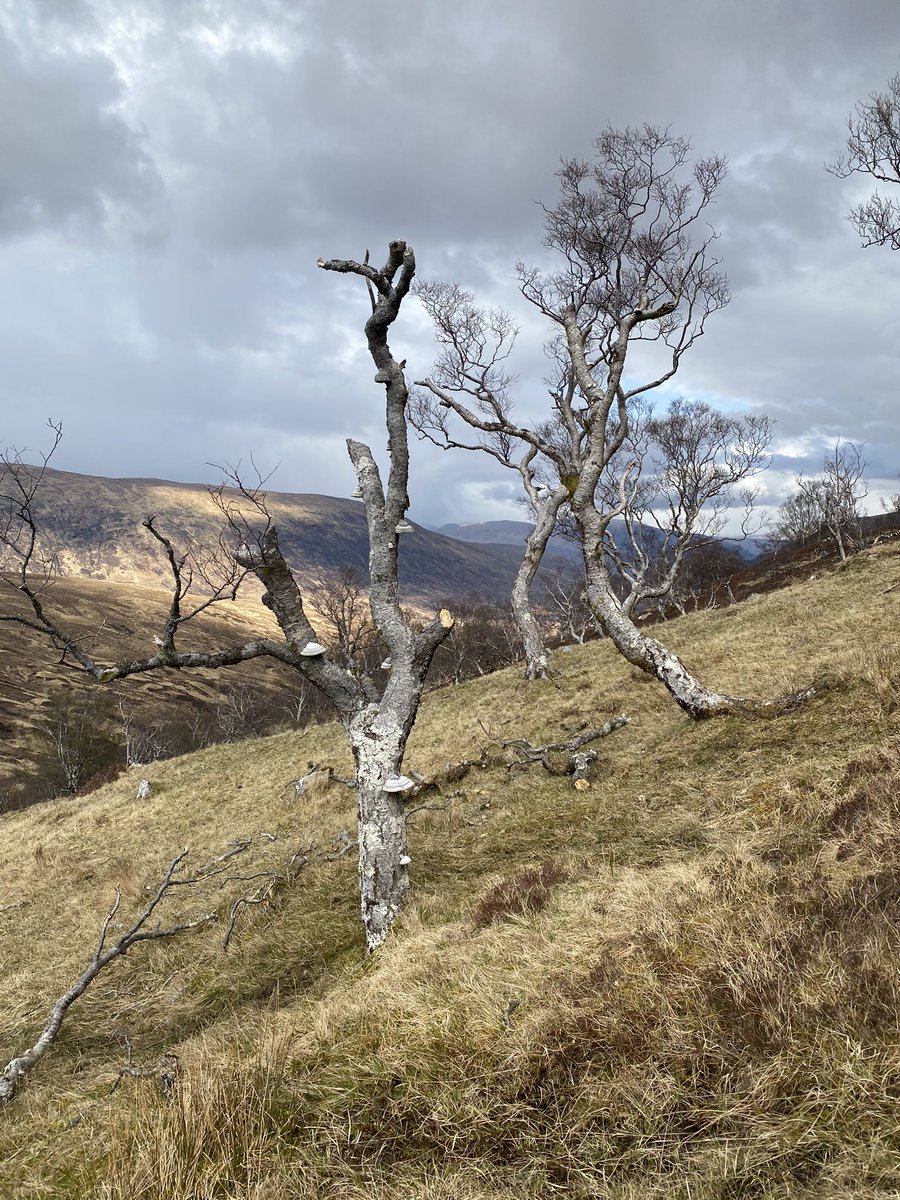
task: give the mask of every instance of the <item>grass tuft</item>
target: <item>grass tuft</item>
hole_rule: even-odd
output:
[[[532,914],[540,911],[545,907],[554,887],[566,878],[566,873],[557,863],[546,859],[539,867],[522,870],[497,884],[478,902],[473,917],[475,927],[482,928],[506,917]]]

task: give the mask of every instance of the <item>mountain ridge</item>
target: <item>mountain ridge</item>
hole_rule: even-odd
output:
[[[46,468],[34,508],[46,549],[52,553],[63,575],[162,583],[170,579],[167,561],[141,524],[146,515],[155,515],[160,530],[174,541],[214,546],[225,522],[207,486],[148,478],[94,476]],[[289,564],[297,571],[301,587],[313,590],[342,567],[350,566],[365,579],[368,569],[368,539],[363,505],[356,500],[313,493],[286,493],[267,490],[267,504]],[[488,550],[411,522],[415,531],[401,536],[399,560],[400,585],[404,601],[432,608],[469,594],[496,600],[508,597],[522,555],[512,547]],[[238,501],[241,495],[233,489],[225,489],[226,500]]]

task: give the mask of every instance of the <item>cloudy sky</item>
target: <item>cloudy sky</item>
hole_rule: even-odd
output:
[[[823,167],[842,150],[847,114],[900,68],[900,4],[895,0],[659,0],[380,0],[0,0],[0,155],[0,289],[0,442],[40,448],[48,416],[65,422],[57,467],[89,473],[214,482],[213,464],[254,457],[279,490],[345,495],[355,486],[343,443],[348,434],[382,443],[382,388],[374,384],[361,332],[368,302],[358,280],[316,271],[316,257],[383,256],[388,239],[402,236],[415,247],[421,275],[453,279],[521,316],[517,385],[523,413],[541,414],[543,326],[519,306],[513,264],[541,260],[540,201],[553,202],[560,156],[590,153],[591,141],[607,124],[666,123],[703,153],[727,154],[731,169],[713,214],[735,298],[682,365],[677,389],[729,409],[766,411],[777,420],[778,443],[765,499],[775,502],[836,438],[864,440],[873,499],[897,490],[900,465],[900,253],[862,248],[843,215],[867,185],[836,180]],[[435,523],[517,516],[514,482],[486,459],[415,447],[412,516]],[[407,304],[391,341],[414,375],[427,373],[434,351],[425,315]]]

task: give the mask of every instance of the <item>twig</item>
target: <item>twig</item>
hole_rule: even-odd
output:
[[[274,894],[278,879],[277,873],[270,873],[268,884],[258,890],[254,895],[239,897],[232,906],[229,916],[229,923],[222,944],[223,952],[227,950],[233,934],[238,913],[242,907],[260,904],[268,902]]]
[[[199,868],[196,878],[206,878],[211,875],[219,873],[218,867],[234,857],[244,852],[251,846],[253,839],[251,838],[236,839],[231,848],[227,851],[211,860]]]
[[[502,1016],[502,1021],[504,1029],[508,1032],[511,1028],[511,1023],[510,1019],[513,1013],[520,1007],[521,1001],[519,998],[513,997],[508,1002]]]
[[[358,842],[352,838],[348,830],[344,830],[334,839],[333,846],[341,846],[342,848],[333,853],[320,855],[326,861],[333,861],[342,857],[353,849],[358,847]]]
[[[315,843],[311,841],[306,848],[299,848],[294,854],[289,861],[289,867],[294,865],[301,858],[300,867],[306,866],[315,847]]]
[[[451,804],[451,799],[449,799],[441,804],[431,804],[423,803],[405,811],[405,816],[407,821],[417,814],[422,811],[439,811],[447,809]]]

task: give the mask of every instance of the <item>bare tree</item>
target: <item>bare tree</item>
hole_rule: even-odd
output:
[[[664,416],[655,418],[632,412],[622,455],[601,477],[598,494],[607,509],[620,509],[620,537],[612,537],[608,527],[603,546],[607,561],[615,570],[621,607],[628,616],[651,604],[663,609],[671,599],[678,608],[678,584],[686,585],[687,566],[705,549],[718,544],[727,516],[739,501],[743,510],[741,538],[759,530],[759,523],[753,523],[753,492],[737,490],[764,464],[772,434],[771,420],[764,416],[723,414],[703,402],[679,398],[672,402]]]
[[[356,665],[368,666],[377,648],[377,631],[372,620],[364,580],[352,566],[345,566],[336,573],[323,580],[316,593],[315,604],[318,611],[333,629],[334,653],[341,663],[351,669]]]
[[[30,744],[36,773],[42,790],[47,797],[77,793],[93,774],[115,762],[122,762],[122,752],[113,723],[113,711],[110,703],[98,704],[87,697],[61,692],[51,698],[44,709]]]
[[[458,683],[492,672],[521,661],[522,651],[517,628],[508,608],[473,595],[457,601],[454,607],[454,626],[452,634],[441,646],[435,656],[429,678],[432,683]]]
[[[602,635],[602,631],[596,623],[587,600],[583,571],[565,570],[561,565],[557,565],[555,572],[544,582],[542,600],[558,622],[561,635],[571,641],[582,645],[590,633]]]
[[[542,464],[540,440],[523,436],[511,417],[510,380],[504,365],[514,345],[518,330],[507,313],[499,309],[482,310],[473,303],[473,296],[454,283],[431,281],[418,283],[416,293],[431,317],[442,352],[429,379],[419,382],[411,408],[411,419],[420,436],[445,449],[453,448],[482,451],[520,476],[533,526],[527,537],[522,563],[516,575],[511,594],[512,609],[525,650],[526,679],[544,679],[548,672],[548,658],[541,629],[530,604],[530,590],[562,508],[570,496],[558,477],[552,484],[553,462]],[[473,437],[464,440],[452,422],[451,413],[472,431]],[[542,432],[547,441],[553,438],[550,422]]]
[[[834,541],[841,561],[845,561],[848,554],[860,549],[864,543],[859,505],[868,493],[863,478],[867,464],[863,457],[859,444],[838,442],[831,453],[825,456],[820,474],[811,478],[797,476],[798,493],[783,504],[773,527],[776,537],[797,545],[828,536]]]
[[[360,903],[368,951],[380,946],[402,907],[409,889],[409,863],[403,795],[413,782],[399,773],[433,653],[451,630],[454,621],[446,609],[416,633],[401,610],[397,578],[398,540],[407,527],[409,460],[406,415],[409,396],[403,370],[389,349],[388,334],[410,289],[416,271],[413,249],[400,240],[392,242],[383,268],[348,260],[318,260],[321,270],[359,275],[367,283],[373,311],[364,325],[368,349],[376,369],[375,382],[385,387],[389,466],[386,487],[369,446],[349,438],[347,444],[365,507],[369,539],[370,608],[375,625],[393,663],[386,680],[341,664],[325,651],[305,610],[302,592],[279,548],[278,537],[258,490],[245,488],[235,475],[236,493],[220,492],[233,529],[241,530],[242,541],[215,578],[211,567],[203,594],[197,594],[197,563],[177,551],[150,516],[143,524],[167,556],[173,583],[169,614],[151,656],[106,666],[95,661],[82,637],[61,627],[46,611],[47,579],[33,574],[40,569],[34,500],[44,466],[29,469],[16,453],[7,457],[5,517],[0,518],[0,539],[9,560],[0,581],[18,595],[24,607],[0,614],[0,620],[18,623],[46,636],[59,654],[61,662],[102,683],[158,669],[216,669],[268,655],[293,668],[325,694],[338,711],[356,762]],[[277,619],[284,640],[263,637],[211,652],[180,649],[183,627],[213,603],[231,597],[248,571],[256,575],[265,589],[264,601]]]
[[[562,385],[551,390],[553,413],[545,424],[531,429],[511,419],[507,377],[497,365],[491,316],[466,303],[455,320],[451,303],[438,312],[439,337],[447,349],[432,378],[419,381],[436,402],[488,437],[502,435],[519,441],[553,466],[554,478],[564,489],[583,547],[588,600],[600,626],[627,660],[661,680],[685,712],[698,719],[731,712],[778,712],[797,701],[794,697],[758,703],[707,689],[666,646],[639,631],[630,615],[638,599],[670,586],[666,579],[651,582],[638,555],[632,587],[623,601],[610,557],[612,521],[642,506],[635,422],[645,396],[675,376],[683,357],[703,334],[708,318],[729,301],[728,287],[710,250],[715,236],[702,222],[726,171],[720,158],[690,159],[690,143],[656,127],[606,131],[594,144],[594,163],[567,159],[558,173],[561,195],[555,207],[545,210],[545,246],[563,261],[559,271],[549,272],[518,265],[521,292],[557,330],[549,345]],[[684,557],[704,504],[724,494],[757,463],[767,436],[765,423],[746,419],[741,429],[732,423],[719,438],[711,422],[706,429],[714,444],[708,453],[698,446],[705,475],[687,462],[692,445],[690,421],[676,409],[673,440],[675,484],[685,484],[684,498],[668,513],[674,524],[674,555]]]
[[[882,183],[900,184],[900,74],[896,74],[888,81],[886,93],[872,92],[867,101],[857,103],[847,122],[848,132],[846,152],[827,168],[840,179],[858,174],[867,175]],[[847,218],[856,230],[864,246],[886,246],[900,250],[900,202],[877,192],[853,208]]]

